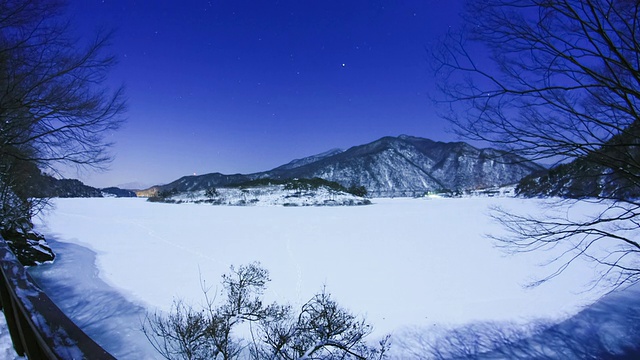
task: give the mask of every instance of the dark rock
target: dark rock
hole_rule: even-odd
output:
[[[55,255],[46,242],[44,236],[33,231],[30,231],[25,233],[13,230],[7,231],[2,231],[2,236],[18,259],[24,266],[32,266],[41,264],[47,262],[54,261]]]

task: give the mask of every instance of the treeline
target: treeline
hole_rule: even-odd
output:
[[[331,181],[316,177],[309,179],[303,178],[281,179],[264,178],[228,185],[227,188],[238,188],[243,189],[255,187],[274,185],[284,185],[285,190],[316,190],[319,188],[324,187],[337,192],[345,192],[356,196],[363,197],[367,196],[368,192],[364,186],[356,185],[351,185],[350,187],[346,187],[336,182]]]

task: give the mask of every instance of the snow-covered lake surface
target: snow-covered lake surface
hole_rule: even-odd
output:
[[[215,287],[230,267],[258,261],[270,271],[271,280],[265,300],[300,306],[325,287],[341,305],[366,318],[375,328],[372,340],[387,334],[402,334],[404,330],[463,324],[478,321],[507,321],[524,322],[541,318],[559,321],[572,315],[601,296],[607,289],[587,287],[595,275],[590,263],[578,261],[560,276],[535,288],[524,288],[528,283],[555,270],[540,264],[556,255],[548,251],[507,256],[484,234],[504,231],[489,216],[489,207],[496,205],[522,213],[536,213],[543,201],[508,198],[413,199],[374,199],[372,205],[351,207],[244,207],[150,203],[143,199],[105,198],[101,199],[55,199],[55,208],[36,226],[47,238],[58,255],[55,263],[34,268],[30,271],[49,295],[86,331],[118,358],[159,358],[139,330],[146,310],[168,310],[176,297],[197,305],[203,302],[200,279]]]

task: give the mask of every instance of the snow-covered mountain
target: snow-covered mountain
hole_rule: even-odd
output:
[[[152,188],[137,194],[148,196],[158,191],[174,190],[179,192],[204,190],[213,187],[221,187],[262,178],[283,179],[316,177],[336,182],[346,187],[355,186],[364,186],[371,196],[381,197],[396,196],[412,196],[432,192],[448,191],[452,192],[499,186],[516,183],[526,175],[543,168],[539,165],[495,149],[478,149],[463,142],[444,143],[422,138],[403,135],[398,137],[385,137],[367,144],[353,147],[345,151],[334,150],[302,159],[298,159],[269,171],[245,175],[241,174],[227,175],[216,173],[197,176],[186,176],[168,184]]]

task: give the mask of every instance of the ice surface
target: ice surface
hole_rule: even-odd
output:
[[[522,285],[553,270],[538,265],[555,254],[543,251],[506,257],[484,234],[503,231],[488,215],[488,206],[498,205],[525,213],[535,213],[542,201],[507,198],[410,199],[375,199],[373,205],[360,207],[236,207],[187,204],[150,203],[136,198],[101,198],[95,199],[55,199],[56,208],[36,228],[51,240],[58,257],[54,264],[36,268],[34,274],[45,289],[70,315],[94,330],[88,331],[105,337],[95,339],[108,350],[124,348],[120,358],[126,358],[133,345],[142,348],[149,345],[139,331],[143,308],[168,310],[175,296],[197,305],[203,302],[200,279],[215,287],[230,266],[259,261],[270,271],[272,281],[266,294],[266,302],[276,301],[299,306],[325,287],[342,306],[365,317],[375,328],[372,339],[407,328],[463,324],[475,321],[525,321],[539,318],[564,319],[598,298],[606,289],[585,287],[595,276],[590,264],[578,261],[561,276],[536,288],[526,289]]]
[[[95,265],[96,254],[87,248],[70,243],[60,242],[53,237],[48,236],[49,245],[55,247],[57,255],[54,263],[29,268],[29,272],[38,284],[57,305],[86,333],[106,350],[119,359],[147,358],[151,359],[156,357],[154,350],[149,348],[146,338],[139,330],[145,315],[145,308],[128,300],[120,293],[102,281],[98,276],[98,270]]]

